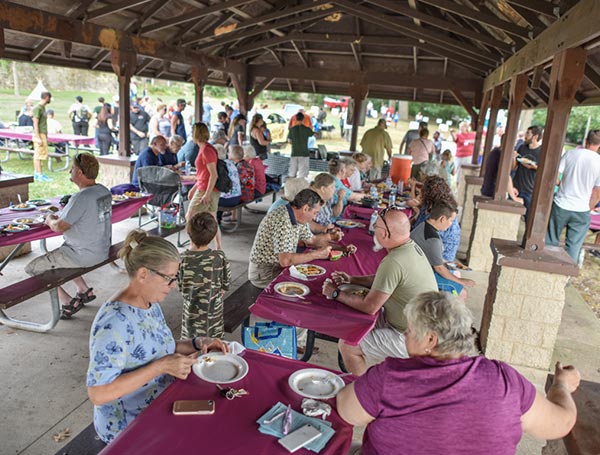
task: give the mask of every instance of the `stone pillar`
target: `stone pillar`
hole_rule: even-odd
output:
[[[526,251],[515,242],[504,240],[492,239],[493,263],[484,305],[481,328],[481,341],[486,357],[507,362],[512,365],[543,370],[547,370],[550,366],[565,301],[565,287],[569,276],[575,276],[578,272],[577,267],[563,250],[557,247],[547,247],[541,252]]]
[[[136,159],[135,157],[125,157],[113,155],[107,155],[105,156],[98,156],[97,158],[100,164],[100,171],[97,181],[108,188],[110,188],[117,185],[131,182],[131,179]]]
[[[465,180],[467,176],[479,176],[480,167],[477,165],[469,164],[465,164],[461,166],[460,179],[458,183],[457,192],[457,204],[464,209],[461,211],[459,221],[463,222],[462,221],[462,216],[464,212],[466,192],[466,180]]]
[[[470,238],[474,220],[474,198],[480,195],[483,178],[475,175],[467,175],[465,178],[465,199],[461,214],[460,222],[461,228],[461,237],[460,246],[458,251],[464,255],[466,255],[468,251],[469,241]]]
[[[516,241],[520,224],[521,216],[526,212],[523,205],[510,201],[495,201],[483,196],[475,196],[474,216],[467,254],[468,266],[477,271],[491,272],[494,258],[489,246],[492,238]],[[461,227],[461,241],[462,239],[462,225]]]

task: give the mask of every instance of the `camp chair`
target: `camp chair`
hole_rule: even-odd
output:
[[[152,222],[158,222],[158,215],[160,208],[167,204],[175,204],[178,208],[177,224],[185,224],[185,215],[184,198],[182,194],[182,186],[180,176],[175,172],[165,167],[155,166],[148,166],[137,169],[137,173],[140,190],[144,192],[153,194],[153,198],[146,203],[145,207],[148,212],[150,217],[146,222],[142,223],[140,215],[139,220],[139,227],[143,226]],[[180,238],[180,232],[178,232],[178,246],[184,246]]]

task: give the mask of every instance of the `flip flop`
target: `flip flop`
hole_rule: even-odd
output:
[[[82,293],[77,292],[76,297],[80,300],[82,304],[85,304],[90,302],[96,299],[96,295],[93,294],[93,289],[94,288],[88,288],[87,290]],[[88,294],[92,293],[91,295]]]
[[[65,320],[71,319],[73,315],[79,311],[83,308],[83,304],[78,297],[75,297],[70,300],[69,304],[62,306],[62,310],[61,314],[60,319]],[[77,305],[75,304],[80,303]]]

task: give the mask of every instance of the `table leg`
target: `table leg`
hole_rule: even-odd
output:
[[[0,322],[4,325],[8,327],[42,333],[46,333],[55,327],[60,318],[61,310],[61,305],[58,296],[57,288],[54,288],[48,291],[50,298],[50,302],[52,314],[50,321],[46,323],[36,323],[14,319],[7,316],[4,310],[0,309]]]
[[[46,243],[46,239],[44,238],[45,239],[40,239],[40,248],[44,254],[48,253],[47,245]]]
[[[11,251],[11,252],[0,264],[0,273],[23,247],[26,243],[22,243],[18,245]]]
[[[305,351],[301,359],[300,360],[305,362],[309,361],[313,353],[314,344],[315,338],[315,332],[312,330],[308,330],[307,333],[307,337],[306,342]]]

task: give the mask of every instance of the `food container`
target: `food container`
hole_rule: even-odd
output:
[[[379,200],[374,198],[366,197],[364,197],[361,202],[362,206],[368,208],[376,209],[379,205]]]

